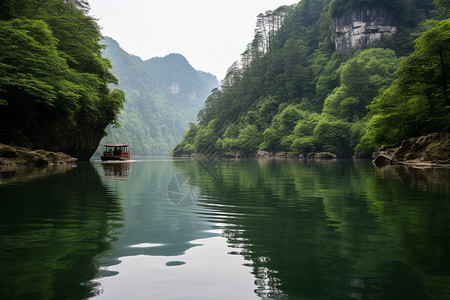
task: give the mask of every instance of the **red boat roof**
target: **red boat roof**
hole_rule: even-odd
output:
[[[106,144],[103,146],[108,147],[127,147],[130,145],[128,144],[124,144],[117,143],[113,144]]]

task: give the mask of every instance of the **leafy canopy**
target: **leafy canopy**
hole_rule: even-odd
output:
[[[370,107],[368,130],[361,142],[360,148],[375,148],[383,144],[390,144],[410,137],[417,136],[432,132],[448,131],[450,123],[450,102],[449,98],[450,74],[450,19],[437,22],[429,22],[431,28],[415,41],[415,51],[401,63],[398,73],[398,77],[390,87],[374,100]]]
[[[7,0],[0,3],[0,86],[0,142],[64,152],[83,159],[88,159],[103,135],[105,127],[111,123],[117,124],[117,116],[123,105],[124,95],[120,90],[109,90],[109,84],[117,84],[117,79],[110,73],[111,63],[101,55],[102,47],[99,43],[101,36],[97,23],[87,15],[89,7],[85,0],[72,1],[54,0],[27,0],[11,1]]]

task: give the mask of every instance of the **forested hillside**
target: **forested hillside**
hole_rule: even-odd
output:
[[[171,54],[162,58],[154,58],[145,61],[124,51],[115,40],[106,36],[102,43],[106,45],[104,55],[112,61],[113,65],[112,73],[119,79],[119,86],[126,94],[126,100],[124,108],[119,117],[120,129],[113,126],[108,127],[108,136],[103,139],[100,146],[105,143],[115,142],[130,143],[133,155],[167,155],[177,142],[181,140],[189,122],[194,121],[197,113],[202,107],[211,90],[219,86],[216,77],[208,73],[195,70],[181,54]]]
[[[198,115],[198,124],[191,123],[182,141],[173,150],[173,155],[189,155],[197,153],[212,154],[231,152],[252,155],[259,150],[301,153],[324,151],[334,152],[341,157],[350,157],[357,151],[361,154],[368,154],[383,143],[392,143],[409,137],[436,131],[448,131],[450,121],[448,97],[450,51],[448,20],[427,22],[427,18],[444,19],[443,13],[448,1],[442,0],[438,10],[431,0],[420,1],[408,0],[378,1],[364,0],[304,0],[294,7],[282,7],[258,16],[254,39],[242,55],[242,60],[231,66],[220,88],[213,91]]]
[[[110,91],[109,84],[117,84],[117,80],[110,72],[111,65],[110,61],[102,57],[101,35],[98,25],[93,18],[88,15],[90,5],[84,0],[65,1],[61,0],[1,0],[0,5],[0,143],[57,151],[61,151],[83,160],[89,159],[104,135],[106,126],[117,121],[117,115],[121,108],[124,100],[123,92],[119,90]]]

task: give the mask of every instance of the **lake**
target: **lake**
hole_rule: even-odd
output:
[[[374,168],[369,162],[348,160],[307,162],[291,160],[209,160],[152,158],[124,163],[81,163],[76,167],[0,169],[0,299],[306,299],[450,299],[450,170],[421,170],[402,168]]]

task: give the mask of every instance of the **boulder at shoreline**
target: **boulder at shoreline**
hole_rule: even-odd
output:
[[[11,146],[0,144],[0,166],[15,166],[19,165],[40,166],[52,165],[61,164],[72,164],[78,160],[64,153],[60,152],[53,152],[42,150],[32,150],[20,147]]]
[[[408,139],[396,144],[383,146],[373,153],[373,163],[378,167],[393,165],[404,165],[423,168],[430,167],[450,167],[450,133],[432,133],[421,137]]]
[[[282,151],[278,152],[258,151],[255,156],[255,158],[264,159],[270,158],[273,159],[304,159],[304,158],[303,154],[299,154],[290,152],[286,152]]]
[[[329,152],[318,152],[320,153],[310,152],[312,153],[308,153],[307,158],[308,159],[329,160],[337,159],[337,155],[333,153]]]

